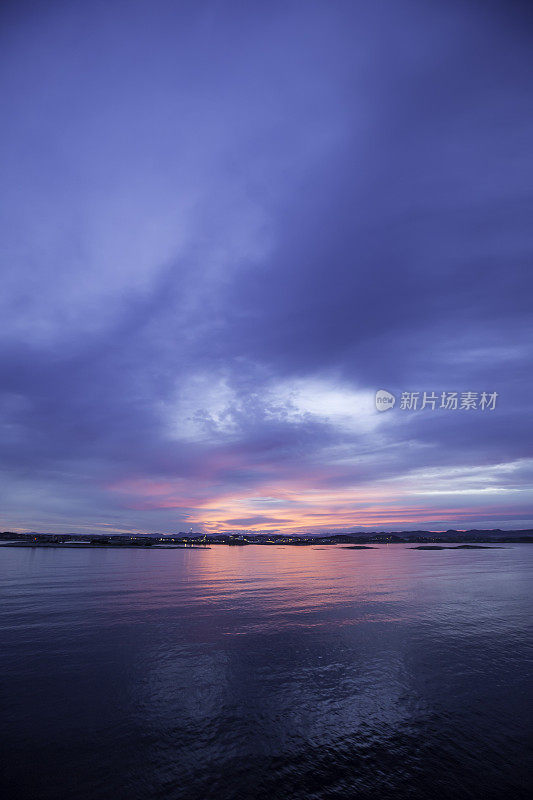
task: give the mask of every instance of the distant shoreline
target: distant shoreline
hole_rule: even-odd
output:
[[[95,548],[192,549],[209,549],[210,545],[245,546],[291,546],[344,545],[343,549],[370,549],[379,544],[403,544],[420,545],[411,549],[438,549],[443,545],[453,545],[465,548],[496,544],[533,542],[533,529],[511,531],[491,530],[449,531],[438,533],[427,531],[408,531],[385,533],[380,532],[324,535],[236,534],[204,535],[200,534],[149,535],[127,536],[122,534],[112,535],[91,534],[91,535],[0,532],[0,546],[25,547]]]

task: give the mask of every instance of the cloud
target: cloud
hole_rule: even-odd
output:
[[[256,516],[254,517],[249,517],[223,520],[225,524],[230,526],[245,527],[249,527],[267,524],[276,524],[290,522],[290,520],[282,519],[278,519],[274,517],[260,516]]]
[[[124,15],[121,5],[57,4],[6,10],[0,91],[4,96],[2,265],[4,280],[0,312],[0,455],[3,473],[3,527],[169,530],[278,522],[281,528],[344,527],[469,519],[488,525],[506,519],[533,520],[528,484],[531,433],[530,254],[528,147],[533,120],[528,110],[531,31],[525,10],[500,4],[453,7],[446,3],[332,3],[206,6],[138,2]],[[375,412],[372,395],[378,387],[393,391],[498,391],[498,409],[490,414]]]

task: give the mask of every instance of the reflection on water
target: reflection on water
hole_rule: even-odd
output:
[[[209,550],[0,549],[2,606],[0,610],[3,726],[2,739],[4,797],[36,800],[180,798],[199,800],[338,798],[526,798],[531,706],[528,680],[531,646],[528,615],[533,546],[512,544],[493,550],[416,551],[400,544],[363,551],[315,547],[213,547]]]

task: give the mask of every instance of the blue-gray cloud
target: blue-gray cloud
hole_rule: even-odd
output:
[[[533,123],[527,75],[531,65],[531,16],[521,4],[400,3],[206,3],[6,4],[1,62],[3,183],[0,442],[5,527],[175,529],[183,526],[315,520],[346,525],[353,493],[353,526],[367,507],[392,519],[459,520],[463,506],[484,526],[508,519],[533,520],[530,494],[531,420],[531,179],[528,149]],[[498,408],[492,414],[390,412],[377,422],[370,395],[376,389],[499,392]],[[425,469],[432,474],[434,493],[421,502],[414,483]],[[322,510],[306,504],[311,493],[321,493]],[[353,415],[334,410],[354,397]],[[452,470],[462,471],[465,494],[460,492]]]

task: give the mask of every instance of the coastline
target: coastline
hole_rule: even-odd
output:
[[[513,543],[533,543],[533,529],[510,531],[490,530],[452,531],[440,532],[424,531],[380,532],[322,535],[244,534],[222,534],[218,535],[196,534],[143,535],[135,536],[91,534],[87,535],[65,534],[0,532],[0,547],[96,548],[191,549],[209,549],[211,545],[223,545],[236,547],[249,546],[307,546],[342,545],[342,549],[372,549],[375,544],[406,544],[419,545],[411,549],[435,550],[440,549],[467,549],[490,545]],[[450,548],[442,545],[456,545]]]

